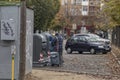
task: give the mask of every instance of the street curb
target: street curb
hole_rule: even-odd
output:
[[[115,57],[115,61],[116,59],[118,63],[120,66],[120,62],[116,55],[115,55],[113,51],[111,51],[112,55]]]

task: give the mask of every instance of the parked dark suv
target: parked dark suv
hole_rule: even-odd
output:
[[[100,42],[94,38],[86,37],[88,36],[84,36],[80,35],[82,36],[73,36],[67,40],[65,47],[66,50],[68,54],[72,53],[74,51],[78,51],[80,53],[85,52],[89,52],[93,54],[100,52],[103,52],[101,53],[105,54],[110,51],[111,51],[111,47],[108,46],[103,43]]]

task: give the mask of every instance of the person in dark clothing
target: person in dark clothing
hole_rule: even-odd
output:
[[[56,47],[57,51],[59,54],[60,64],[64,63],[63,62],[63,54],[62,56],[63,50],[63,37],[59,34],[57,33],[55,34],[57,43],[56,42]]]
[[[56,36],[53,36],[53,38],[51,42],[52,47],[52,51],[58,52],[57,47],[57,43],[58,41]]]

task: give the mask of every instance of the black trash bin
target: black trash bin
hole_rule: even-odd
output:
[[[56,66],[54,65],[59,66],[60,66],[60,61],[59,57],[60,59],[59,54],[58,52],[51,52],[50,54],[50,58],[51,66]]]
[[[33,36],[33,66],[47,65],[48,62],[49,64],[49,59],[47,49],[47,41],[45,36],[41,34],[35,33]]]

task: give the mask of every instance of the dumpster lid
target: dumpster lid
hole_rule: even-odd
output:
[[[41,34],[37,33],[33,34],[40,37],[41,37],[42,41],[43,42],[47,42],[47,40],[45,36]]]
[[[40,35],[42,39],[42,42],[47,42],[46,37],[41,34]]]

